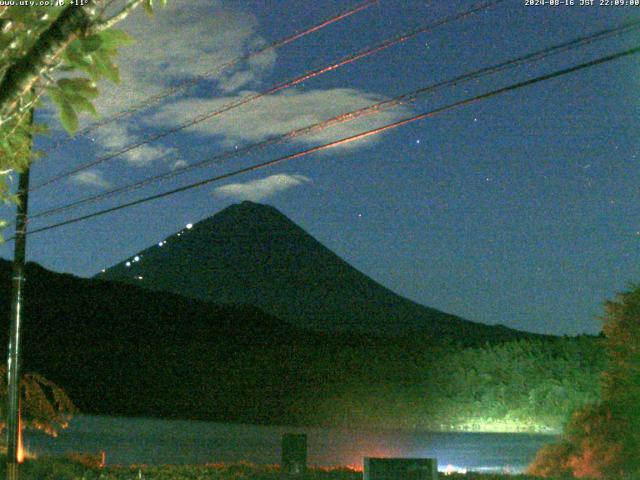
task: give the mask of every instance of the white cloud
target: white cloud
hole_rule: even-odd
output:
[[[96,131],[96,140],[108,152],[117,151],[139,141],[139,137],[131,132],[125,125],[116,123],[111,123]],[[157,143],[151,143],[149,144],[144,144],[123,154],[122,157],[129,165],[137,167],[144,167],[149,165],[155,161],[164,160],[177,153],[177,149],[172,147],[165,147]]]
[[[259,82],[261,76],[272,69],[275,64],[277,57],[276,52],[272,49],[268,49],[258,55],[253,56],[247,60],[247,68],[239,71],[225,70],[220,77],[218,85],[226,95],[248,85]],[[264,46],[264,41],[258,38],[253,41],[250,50],[255,52]]]
[[[256,85],[265,73],[272,69],[276,60],[276,53],[271,49],[229,68],[219,68],[230,61],[265,45],[265,41],[257,32],[258,22],[253,14],[224,7],[220,0],[192,0],[188,2],[169,2],[166,8],[158,10],[154,18],[150,18],[139,8],[117,27],[129,33],[137,41],[133,45],[121,48],[117,59],[122,79],[120,86],[104,81],[99,86],[101,94],[96,101],[97,110],[103,117],[108,117],[163,91],[178,82],[209,72],[214,72],[208,79],[226,94],[241,88]],[[96,145],[104,149],[104,153],[120,149],[142,139],[139,129],[126,127],[126,122],[112,123],[99,129],[96,134]],[[176,149],[163,147],[156,141],[126,153],[123,157],[131,166],[144,167],[159,159],[166,159]],[[167,124],[173,127],[190,117],[185,111]],[[149,116],[149,111],[144,111],[141,118]],[[82,116],[83,123],[91,120],[86,116]],[[135,123],[139,125],[141,121],[139,116]]]
[[[76,184],[86,186],[95,187],[103,189],[109,188],[111,187],[111,183],[107,181],[104,177],[102,173],[96,170],[89,170],[76,173],[69,178],[69,181]]]
[[[219,137],[225,146],[258,142],[270,137],[284,134],[290,131],[312,125],[338,115],[356,110],[384,100],[382,96],[351,89],[340,88],[327,90],[287,91],[276,95],[266,96],[209,120],[195,125],[190,130],[206,135]],[[410,110],[406,107],[400,107],[350,121],[314,134],[297,137],[295,141],[307,144],[324,143],[356,134],[396,120],[406,115]],[[242,92],[239,96],[214,99],[185,99],[164,105],[153,117],[153,125],[171,126],[178,118],[187,119],[218,110],[224,106],[255,94],[257,92]],[[363,143],[352,143],[349,148]]]
[[[242,183],[237,183],[229,184],[219,187],[214,190],[214,194],[223,197],[228,197],[243,200],[259,201],[278,193],[311,181],[311,179],[302,175],[292,174],[276,174],[264,178]]]
[[[182,159],[180,159],[172,163],[172,170],[182,169],[183,168],[188,166],[188,162]]]
[[[180,81],[213,71],[209,78],[225,91],[245,87],[258,80],[275,65],[276,55],[272,50],[222,70],[220,66],[265,44],[265,40],[257,32],[258,22],[253,14],[224,7],[219,0],[169,1],[166,8],[158,10],[154,18],[149,18],[140,8],[117,27],[126,31],[136,40],[135,44],[120,49],[117,62],[120,67],[122,80],[121,85],[114,85],[108,82],[101,84],[102,95],[98,99],[98,109],[102,114],[109,115],[147,98]]]
[[[133,122],[123,121],[100,128],[96,133],[96,146],[103,148],[106,153],[140,141],[147,125],[157,132],[175,127],[201,114],[211,112],[265,88],[260,81],[275,67],[277,55],[273,48],[227,69],[218,67],[267,43],[258,33],[258,20],[251,13],[227,8],[218,0],[192,0],[188,2],[168,2],[166,9],[160,9],[154,18],[148,18],[140,9],[118,26],[131,34],[138,42],[121,50],[117,60],[123,81],[119,87],[106,82],[100,84],[101,94],[97,101],[98,112],[107,117],[160,92],[182,80],[213,71],[206,84],[211,87],[212,98],[202,98],[202,88],[195,97],[193,89],[165,99],[158,105],[137,114]],[[382,96],[353,89],[335,88],[301,91],[289,90],[262,98],[184,130],[211,137],[226,147],[255,142],[318,122],[380,101]],[[323,143],[355,134],[400,118],[409,108],[402,107],[393,111],[386,111],[332,128],[311,136],[300,136],[294,140],[305,145]],[[160,159],[171,166],[178,162],[175,148],[164,146],[161,140],[135,148],[122,157],[132,166],[145,167]],[[362,141],[343,146],[349,148],[356,148],[362,145]],[[165,140],[172,142],[180,137],[172,135]]]

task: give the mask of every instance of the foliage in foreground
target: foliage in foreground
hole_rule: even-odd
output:
[[[133,480],[137,479],[156,480],[283,480],[278,466],[263,466],[243,463],[239,464],[231,464],[168,466],[108,466],[102,469],[90,462],[74,460],[67,458],[45,457],[28,461],[21,466],[21,477],[25,480],[39,479],[48,480]],[[362,480],[362,472],[343,468],[323,469],[308,469],[306,474],[295,479],[298,480]],[[527,475],[508,475],[470,473],[466,474],[455,474],[439,477],[455,480],[534,480],[539,477]],[[4,458],[0,457],[0,477],[5,476],[5,465]]]
[[[0,201],[17,201],[12,194],[8,174],[14,171],[22,171],[33,161],[32,136],[47,130],[44,126],[31,123],[32,113],[42,97],[48,97],[58,110],[63,127],[71,134],[78,130],[78,116],[82,111],[97,115],[93,102],[99,94],[95,83],[103,78],[119,83],[119,67],[113,62],[119,48],[132,40],[123,31],[112,28],[140,4],[152,15],[155,6],[165,6],[165,0],[132,0],[127,2],[79,2],[53,6],[53,2],[35,2],[29,6],[0,6]],[[68,76],[71,72],[81,72],[84,76]]]
[[[72,401],[61,388],[41,375],[34,373],[28,373],[21,378],[20,385],[20,391],[21,419],[23,427],[37,429],[55,437],[59,430],[67,427],[72,414],[76,409]],[[0,365],[0,398],[5,399],[7,392],[7,379],[6,366]],[[5,402],[1,402],[0,407],[0,433],[5,428]]]
[[[602,402],[579,409],[571,419],[560,442],[547,447],[540,451],[530,468],[530,472],[543,476],[560,472],[572,477],[614,480],[640,477],[640,411],[637,407],[640,401],[640,286],[635,286],[630,291],[620,294],[616,300],[606,304],[604,321],[605,345],[608,363],[602,377]]]

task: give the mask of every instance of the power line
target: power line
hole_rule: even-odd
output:
[[[310,133],[316,133],[330,127],[340,124],[399,105],[403,103],[416,100],[420,96],[434,91],[493,74],[518,66],[536,61],[617,35],[640,28],[640,19],[627,22],[619,26],[610,28],[557,45],[536,51],[517,58],[461,75],[451,79],[424,87],[356,110],[339,115],[312,125],[291,131],[285,134],[243,147],[243,148],[224,152],[213,157],[175,170],[146,178],[142,180],[43,211],[30,215],[31,219],[39,218],[56,214],[78,207],[87,203],[94,202],[109,198],[121,193],[134,191],[156,181],[166,180],[204,166],[230,158],[239,156],[264,147],[276,144]]]
[[[51,177],[32,187],[31,192],[58,181],[122,155],[149,143],[168,136],[205,121],[263,97],[283,90],[301,83],[309,79],[328,72],[411,39],[418,35],[459,20],[502,3],[506,0],[496,0],[487,2],[458,14],[447,17],[439,21],[393,37],[363,51],[346,56],[331,64],[306,73],[293,79],[279,84],[267,90],[246,97],[226,105],[219,109],[198,116],[173,128],[151,135],[137,142],[128,145],[115,152],[110,153],[65,172]]]
[[[269,50],[279,48],[346,18],[362,11],[378,3],[381,0],[368,0],[351,9],[326,19],[304,31],[298,32],[258,49],[237,57],[193,78],[185,80],[172,87],[168,88],[108,117],[94,123],[77,132],[74,139],[85,135],[117,120],[124,118],[158,103],[164,99],[198,84],[219,73],[240,63],[248,60]],[[71,141],[72,137],[65,137],[43,152],[48,154]]]
[[[162,198],[203,186],[238,175],[268,167],[317,152],[343,145],[375,135],[405,125],[446,112],[450,110],[535,84],[628,56],[640,53],[640,46],[612,54],[571,67],[540,76],[463,100],[389,124],[358,134],[308,149],[289,155],[206,179],[167,191],[101,210],[33,230],[26,233],[29,235],[39,233],[86,220]],[[13,237],[7,240],[13,240]]]

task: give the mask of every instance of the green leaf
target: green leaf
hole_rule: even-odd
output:
[[[153,0],[145,0],[143,3],[143,7],[145,11],[149,16],[153,16],[154,15],[153,4]]]
[[[97,119],[98,115],[93,104],[88,100],[84,97],[78,95],[73,97],[69,97],[69,102],[72,106],[76,112],[84,111],[88,112]]]
[[[82,69],[87,69],[85,68],[91,67],[91,57],[88,53],[83,51],[79,40],[76,40],[70,44],[65,51],[64,55],[65,59],[70,66]]]
[[[3,140],[0,144],[0,151],[1,149],[4,155],[3,156],[8,159],[13,158],[15,154],[15,149],[14,151],[13,147],[9,141],[5,140]]]
[[[50,98],[58,108],[62,108],[62,105],[67,102],[64,93],[61,88],[55,87],[47,87],[46,90]]]
[[[77,96],[79,95],[88,99],[96,99],[99,93],[94,82],[86,78],[79,77],[75,78],[67,78],[56,81],[58,85],[65,95]]]
[[[104,31],[99,34],[102,44],[102,49],[112,50],[134,43],[134,39],[132,37],[122,30],[112,28]]]
[[[82,69],[87,73],[88,73],[92,80],[97,81],[101,78],[102,75],[101,75],[99,71],[96,67],[94,63],[92,63],[91,67],[86,69]]]
[[[83,51],[89,53],[98,50],[102,45],[102,39],[100,35],[92,35],[85,38],[80,38],[80,44]]]
[[[68,98],[60,88],[56,87],[50,87],[46,89],[51,99],[56,105],[60,111],[60,119],[63,126],[71,135],[77,130],[78,122],[77,114]]]
[[[67,130],[69,134],[73,135],[77,131],[78,125],[78,119],[77,114],[71,104],[67,102],[62,105],[60,111],[60,117],[63,127]]]
[[[57,83],[60,87],[48,87],[47,91],[51,99],[57,106],[60,110],[62,116],[63,112],[67,118],[72,121],[66,125],[72,125],[77,124],[77,119],[73,120],[73,115],[70,114],[69,109],[73,110],[76,117],[78,112],[85,111],[97,118],[98,115],[93,104],[91,103],[90,98],[95,98],[97,91],[93,83],[89,80],[85,78],[75,78],[73,79],[60,79]]]
[[[99,74],[107,78],[116,84],[120,84],[120,79],[119,70],[117,66],[106,52],[102,51],[96,51],[93,56],[94,61],[94,65]]]

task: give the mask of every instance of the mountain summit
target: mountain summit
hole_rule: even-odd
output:
[[[497,340],[496,335],[505,339],[519,337],[521,332],[467,321],[458,317],[415,303],[392,292],[349,265],[273,207],[247,201],[231,206],[198,223],[191,225],[99,274],[95,278],[132,283],[151,290],[171,292],[203,301],[221,304],[247,304],[255,306],[294,325],[321,331],[354,331],[381,334],[442,336],[473,341],[481,338]]]

